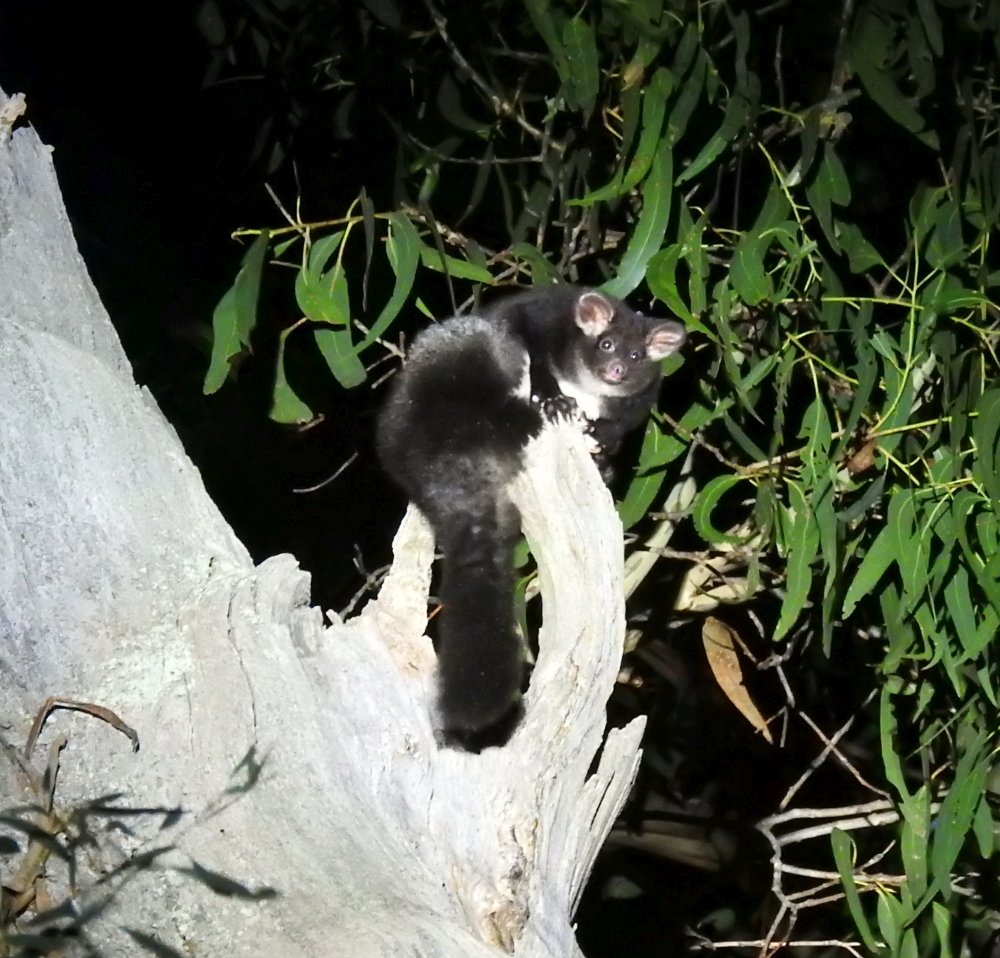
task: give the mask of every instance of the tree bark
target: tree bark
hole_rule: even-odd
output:
[[[412,508],[394,540],[394,563],[377,599],[345,623],[308,605],[308,578],[288,555],[255,566],[204,491],[200,478],[147,391],[139,389],[75,246],[47,150],[27,126],[13,130],[0,92],[0,570],[0,881],[5,932],[33,936],[73,930],[61,953],[306,956],[579,955],[570,924],[582,887],[636,773],[641,721],[604,735],[605,705],[617,672],[624,634],[621,527],[580,436],[567,426],[548,430],[535,443],[514,492],[537,563],[545,615],[523,720],[506,745],[474,755],[437,745],[433,725],[435,655],[424,633],[433,549],[428,527]],[[49,695],[107,708],[139,733],[138,753],[100,710],[53,709],[26,759],[33,720]]]

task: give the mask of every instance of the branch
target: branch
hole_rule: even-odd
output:
[[[437,31],[442,40],[448,48],[453,60],[463,70],[467,72],[470,78],[490,103],[495,113],[500,117],[513,119],[521,128],[539,142],[544,143],[546,139],[545,133],[525,119],[514,104],[496,92],[487,80],[482,77],[468,61],[451,38],[447,30],[447,21],[431,0],[423,0],[433,20]],[[563,149],[560,143],[552,143],[553,148],[561,153]]]

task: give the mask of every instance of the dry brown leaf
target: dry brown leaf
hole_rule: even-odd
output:
[[[28,736],[24,750],[25,757],[30,758],[34,746],[45,722],[51,712],[57,709],[66,709],[80,711],[91,715],[109,724],[127,737],[132,743],[133,751],[139,751],[139,741],[137,733],[120,719],[113,711],[103,706],[50,695],[45,701],[36,716]]]
[[[744,685],[742,671],[735,644],[740,641],[736,631],[715,617],[707,617],[702,628],[702,639],[709,664],[720,688],[732,703],[769,744],[773,744],[773,738],[765,720],[751,699]]]
[[[861,446],[850,456],[846,464],[848,471],[851,475],[855,475],[866,472],[875,466],[875,453],[877,449],[877,445],[874,439],[870,438],[865,440]]]

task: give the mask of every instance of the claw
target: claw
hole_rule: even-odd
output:
[[[540,404],[544,415],[551,422],[562,420],[573,422],[583,422],[583,417],[574,399],[563,395],[543,399]]]

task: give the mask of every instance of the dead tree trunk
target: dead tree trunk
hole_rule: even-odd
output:
[[[29,127],[10,131],[17,105],[0,94],[0,637],[0,917],[4,932],[34,937],[73,930],[60,953],[306,956],[578,955],[570,922],[585,879],[634,777],[641,723],[604,735],[604,709],[618,666],[624,630],[621,531],[614,510],[578,435],[556,428],[542,436],[515,493],[539,567],[545,618],[524,720],[506,747],[472,755],[436,746],[430,719],[436,658],[424,633],[432,551],[429,529],[412,509],[395,539],[395,564],[380,593],[355,619],[328,624],[308,602],[308,579],[288,555],[255,566],[205,493],[200,478],[148,393],[139,388],[75,247],[47,150]],[[107,708],[139,733],[138,753],[102,711],[52,711],[27,759],[23,754],[36,713],[50,695]],[[596,772],[587,773],[604,741]]]

